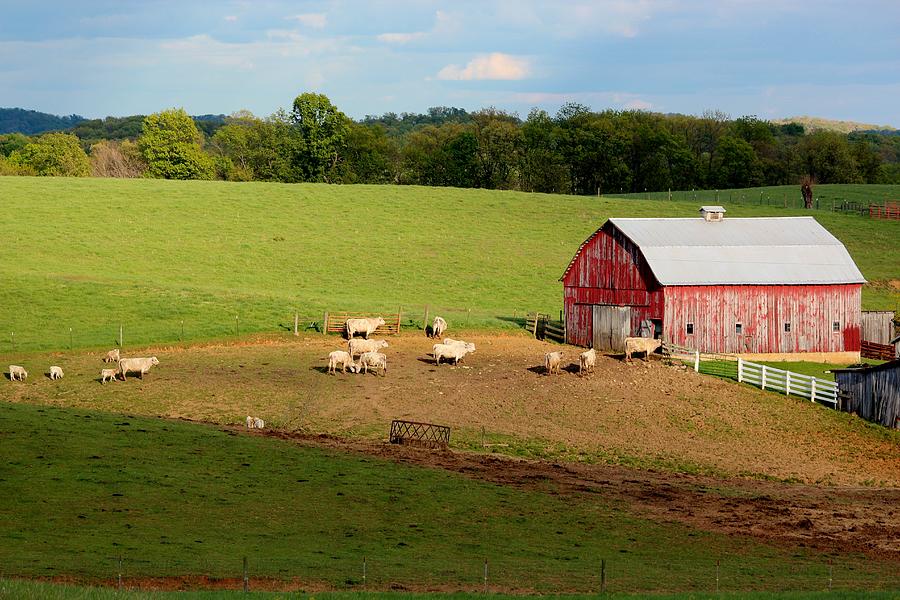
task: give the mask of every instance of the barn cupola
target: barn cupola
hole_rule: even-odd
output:
[[[715,222],[724,220],[725,208],[721,206],[701,206],[700,212],[705,221],[711,222]]]

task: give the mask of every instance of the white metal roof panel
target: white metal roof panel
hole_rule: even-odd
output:
[[[663,285],[783,285],[864,283],[865,280],[841,242],[811,217],[788,217],[784,218],[732,218],[717,222],[708,222],[701,218],[665,219],[639,219],[616,218],[609,221],[640,248],[656,278]]]

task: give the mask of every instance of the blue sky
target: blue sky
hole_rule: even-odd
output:
[[[771,0],[613,0],[550,2],[533,0],[431,1],[382,0],[254,1],[0,0],[0,106],[97,117],[151,112],[179,106],[193,114],[226,113],[247,108],[262,117],[290,104],[304,90],[323,93],[352,118],[387,112],[424,112],[429,106],[455,106],[473,110],[491,105],[526,116],[532,106],[554,112],[566,101],[578,101],[596,110],[633,108],[694,114],[713,109],[737,116],[752,114],[764,118],[808,115],[900,126],[900,2],[893,0],[819,1]]]

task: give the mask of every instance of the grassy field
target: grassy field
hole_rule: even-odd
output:
[[[339,453],[202,425],[90,411],[5,403],[0,408],[0,495],[8,500],[0,506],[0,561],[5,576],[66,577],[75,581],[115,581],[120,557],[126,580],[194,574],[240,582],[243,556],[248,557],[253,581],[275,579],[303,586],[354,589],[362,585],[362,560],[367,559],[367,584],[373,589],[480,590],[485,558],[489,564],[489,586],[495,591],[596,592],[600,559],[606,559],[610,592],[712,590],[718,560],[721,590],[821,590],[827,586],[829,557],[838,556],[832,580],[838,589],[898,589],[900,578],[895,561],[852,555],[821,554],[802,547],[774,547],[740,536],[726,536],[646,519],[597,494],[558,496],[550,485],[537,492],[485,483],[440,470],[402,465],[369,456]]]
[[[170,592],[120,592],[112,589],[92,588],[16,580],[0,580],[0,600],[117,600],[123,598],[130,600],[170,600],[174,598],[189,600],[216,600],[236,598],[256,600],[294,599],[301,600],[470,600],[482,599],[501,600],[521,600],[523,595],[468,593],[355,592],[255,592],[217,591],[195,592],[186,591]],[[650,596],[655,600],[897,600],[898,592],[870,592],[836,591],[832,592],[771,592],[654,594]],[[633,599],[647,596],[608,593],[603,595],[596,594],[542,595],[543,600]]]
[[[559,277],[579,244],[609,216],[694,216],[697,202],[645,201],[419,187],[298,185],[190,181],[0,177],[0,222],[5,238],[0,250],[0,303],[6,310],[0,350],[28,350],[110,346],[123,325],[125,345],[229,336],[237,332],[289,330],[296,311],[308,325],[326,310],[395,311],[402,307],[406,323],[421,322],[426,304],[456,326],[515,327],[514,315],[531,309],[556,314],[563,303]],[[900,305],[900,263],[896,260],[900,224],[817,210],[812,214],[845,243],[870,283],[864,288],[863,308],[895,309]],[[728,205],[729,216],[798,215],[805,211],[737,203]],[[898,188],[848,186],[848,190],[876,199]]]

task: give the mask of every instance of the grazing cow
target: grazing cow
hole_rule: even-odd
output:
[[[459,340],[455,340],[450,338],[444,338],[442,343],[446,345],[463,347],[467,353],[472,353],[476,351],[475,344]]]
[[[155,357],[143,358],[130,358],[120,359],[118,363],[118,371],[124,381],[128,372],[136,372],[140,373],[140,378],[143,379],[143,375],[150,370],[151,367],[159,364],[159,360]]]
[[[386,355],[378,352],[365,352],[360,357],[359,361],[355,366],[357,374],[361,368],[363,373],[367,374],[368,368],[372,367],[376,374],[381,371],[382,375],[386,377],[387,366]]]
[[[348,319],[345,323],[345,328],[347,339],[352,339],[356,333],[361,333],[366,339],[379,327],[385,325],[385,321],[381,316],[376,318],[356,318]]]
[[[652,352],[661,347],[662,339],[652,339],[636,337],[629,337],[625,339],[625,355],[626,361],[631,361],[633,353],[645,353],[644,361],[649,361],[649,357]]]
[[[351,357],[359,355],[366,352],[378,352],[380,349],[388,347],[388,342],[381,340],[372,340],[350,339],[348,343],[349,349],[349,353]]]
[[[51,366],[49,369],[49,378],[52,380],[61,379],[63,376],[63,371],[61,367],[57,366]]]
[[[345,351],[339,351],[341,350],[331,352],[328,357],[328,373],[335,374],[336,367],[339,363],[342,368],[342,372],[346,373],[347,367],[353,364],[352,358],[351,354]]]
[[[10,365],[9,367],[10,381],[23,381],[28,375],[27,371],[23,367],[16,365]]]
[[[592,373],[596,362],[597,353],[595,349],[591,348],[590,350],[583,352],[579,355],[579,374]]]
[[[557,374],[560,374],[560,366],[565,353],[561,351],[546,353],[544,363],[546,375],[552,374],[555,370]]]
[[[459,360],[469,353],[474,351],[474,344],[468,344],[464,343],[449,344],[441,343],[433,345],[432,352],[434,358],[435,364],[439,365],[442,359],[449,361],[453,359],[454,365],[458,365]]]
[[[120,350],[117,348],[107,352],[107,353],[103,359],[102,358],[103,362],[114,362],[118,363],[120,359]]]
[[[101,383],[105,383],[108,379],[110,381],[115,381],[118,370],[116,369],[102,369],[100,373],[101,377]]]
[[[261,429],[265,428],[265,423],[264,419],[252,417],[248,415],[246,418],[246,427],[249,429]]]
[[[432,329],[432,338],[439,338],[443,335],[447,328],[447,323],[442,317],[436,316],[433,322]]]

